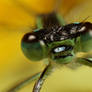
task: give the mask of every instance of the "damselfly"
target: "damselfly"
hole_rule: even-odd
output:
[[[42,85],[47,77],[51,73],[55,66],[55,64],[60,65],[64,65],[68,66],[72,62],[76,64],[76,65],[80,64],[80,65],[84,64],[85,65],[92,66],[92,23],[83,21],[82,22],[78,22],[67,24],[65,23],[63,19],[56,11],[56,8],[53,12],[46,14],[41,14],[37,16],[37,29],[34,30],[34,32],[32,32],[25,34],[23,38],[22,37],[21,46],[22,50],[25,56],[32,61],[38,61],[42,60],[46,58],[47,59],[46,66],[42,73],[38,73],[30,78],[26,80],[18,85],[9,90],[9,92],[17,92],[23,86],[28,82],[38,77],[39,77],[38,81],[35,84],[33,90],[33,92],[40,92]]]

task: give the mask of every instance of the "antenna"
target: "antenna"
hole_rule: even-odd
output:
[[[85,18],[81,23],[82,23],[81,26],[83,26],[85,21],[89,18],[89,16]]]
[[[90,16],[88,16],[81,22],[85,22]]]

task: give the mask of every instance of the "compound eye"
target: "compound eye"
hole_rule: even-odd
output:
[[[24,54],[24,55],[32,61],[38,61],[42,59],[43,59],[44,55],[43,49],[44,41],[42,45],[42,43],[39,39],[39,37],[34,31],[33,33],[29,33],[25,34],[21,42],[21,47]]]

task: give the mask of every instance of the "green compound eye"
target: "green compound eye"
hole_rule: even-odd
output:
[[[33,33],[29,33],[25,34],[22,40],[21,44],[22,50],[25,56],[31,60],[32,61],[38,61],[44,58],[44,47],[45,45],[43,41],[39,40],[38,35],[38,33],[37,35],[34,31]]]

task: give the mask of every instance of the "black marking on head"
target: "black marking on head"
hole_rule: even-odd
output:
[[[42,40],[44,36],[47,32],[47,30],[46,29],[42,29],[38,31],[25,34],[22,40],[24,42],[29,43],[32,42],[30,43],[35,42]]]
[[[40,29],[40,30],[35,32],[26,34],[23,39],[23,41],[28,42],[33,42],[43,40],[44,41],[46,45],[52,42],[66,40],[66,39],[70,39],[75,38],[81,35],[81,34],[85,34],[84,33],[89,31],[92,30],[92,23],[88,22],[82,23],[82,22],[77,24],[75,23],[68,24],[62,27],[63,26],[58,26],[58,25],[48,28],[48,27],[44,29]]]
[[[54,57],[54,59],[65,58],[69,56],[74,56],[70,53],[66,55],[62,55],[58,56],[60,55]]]
[[[37,36],[33,33],[29,33],[25,34],[22,40],[24,42],[28,43],[33,42],[37,42],[38,41]]]

